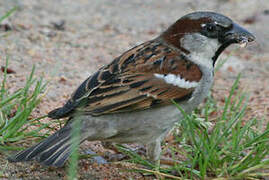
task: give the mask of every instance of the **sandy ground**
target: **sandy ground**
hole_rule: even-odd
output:
[[[224,59],[228,54],[232,54],[228,61],[216,75],[213,90],[213,96],[219,103],[223,101],[238,73],[242,73],[242,78],[239,86],[249,92],[250,98],[250,103],[247,114],[247,118],[255,117],[260,118],[266,118],[264,124],[269,121],[269,28],[269,0],[196,0],[192,1],[184,0],[135,0],[131,1],[117,0],[38,0],[0,0],[0,16],[15,5],[19,7],[15,14],[2,23],[11,27],[10,31],[5,32],[4,28],[0,29],[0,65],[4,66],[6,55],[10,58],[9,67],[17,73],[8,75],[9,86],[12,91],[23,86],[27,74],[29,74],[33,65],[36,65],[36,77],[42,76],[49,81],[49,89],[38,110],[38,114],[42,115],[57,107],[61,106],[81,82],[99,68],[133,46],[154,38],[161,32],[180,17],[195,10],[210,10],[225,14],[255,34],[257,41],[246,48],[234,52],[235,46],[230,47],[220,58]],[[45,168],[35,163],[27,164],[10,164],[0,155],[0,166],[4,171],[4,177],[8,178],[39,179],[60,179],[65,178],[65,170]],[[88,160],[82,160],[80,164],[79,178],[84,179],[126,179],[130,177],[137,179],[146,178],[138,173],[128,173],[117,165],[99,165],[92,163]],[[87,143],[92,149],[100,147],[99,142]],[[4,74],[0,71],[0,80]]]

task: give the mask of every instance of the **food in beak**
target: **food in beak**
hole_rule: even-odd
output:
[[[248,43],[248,39],[246,38],[242,39],[239,43],[239,45],[241,48],[245,48],[246,47]]]

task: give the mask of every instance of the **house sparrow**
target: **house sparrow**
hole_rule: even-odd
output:
[[[121,143],[140,143],[146,145],[148,157],[153,161],[159,161],[161,150],[161,141],[183,116],[171,100],[177,102],[186,113],[192,112],[204,99],[208,94],[213,82],[213,71],[216,60],[226,47],[234,43],[244,45],[248,42],[254,41],[255,37],[250,33],[225,16],[214,12],[195,12],[186,15],[179,19],[158,37],[135,47],[127,51],[107,65],[101,68],[82,83],[63,107],[51,111],[48,115],[51,119],[70,118],[64,127],[40,143],[21,152],[8,159],[13,162],[35,160],[45,165],[52,166],[62,166],[71,154],[71,138],[75,122],[80,121],[80,144],[85,140]]]

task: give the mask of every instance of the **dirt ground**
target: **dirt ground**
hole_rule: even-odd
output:
[[[3,22],[0,28],[0,65],[4,66],[6,56],[10,56],[9,67],[17,73],[8,75],[9,86],[12,91],[23,86],[26,79],[26,75],[30,73],[32,66],[36,64],[36,77],[42,76],[49,81],[49,89],[38,110],[37,115],[44,115],[53,109],[62,105],[81,82],[103,65],[109,62],[122,53],[132,47],[155,37],[180,17],[190,12],[198,10],[208,10],[223,13],[255,34],[257,40],[246,48],[234,51],[235,46],[229,47],[219,59],[225,59],[230,53],[231,56],[228,61],[215,76],[215,83],[213,89],[213,96],[219,103],[223,101],[238,73],[243,73],[239,85],[250,94],[250,103],[247,114],[247,118],[255,117],[260,118],[265,118],[264,124],[269,121],[269,15],[269,0],[146,0],[135,0],[131,1],[119,0],[27,0],[0,0],[0,17],[14,6],[18,6],[17,12]],[[11,164],[6,161],[4,155],[0,155],[0,169],[4,170],[3,179],[65,179],[66,175],[64,168],[58,169],[46,168],[34,163],[24,163]],[[138,173],[131,173],[123,170],[120,166],[115,164],[103,165],[98,165],[88,160],[82,160],[79,164],[79,179],[151,179],[155,177],[145,177]],[[87,148],[102,150],[99,142],[87,142]],[[0,71],[0,80],[4,74]]]

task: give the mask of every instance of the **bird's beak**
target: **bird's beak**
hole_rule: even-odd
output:
[[[245,47],[249,41],[250,42],[251,42],[255,40],[255,36],[240,26],[234,23],[233,22],[232,28],[224,33],[223,34],[220,38],[219,36],[219,40],[222,44],[218,49],[213,58],[212,57],[213,63],[214,66],[215,64],[215,63],[220,54],[230,45],[236,43],[240,44],[241,47]]]
[[[234,23],[233,24],[232,28],[228,31],[224,33],[222,41],[225,42],[223,43],[229,42],[229,44],[236,43],[238,43],[243,46],[246,46],[248,42],[251,42],[255,40],[255,36],[253,35],[245,29],[238,25]]]

